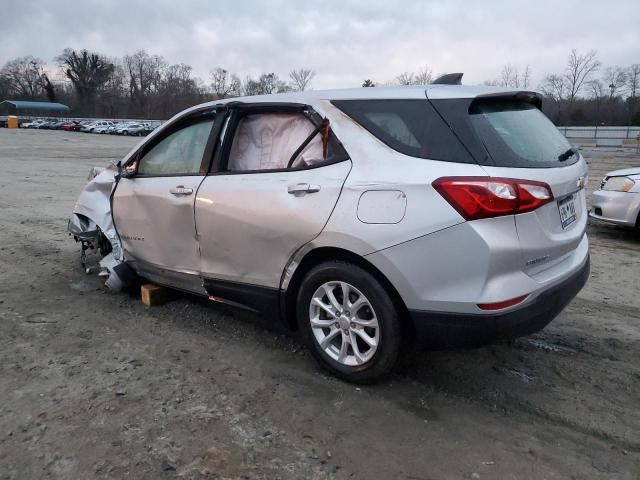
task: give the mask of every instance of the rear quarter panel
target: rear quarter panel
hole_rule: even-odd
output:
[[[353,167],[346,181],[335,209],[322,233],[313,243],[319,246],[329,245],[344,248],[363,255],[450,227],[465,220],[449,205],[431,185],[434,180],[442,176],[459,175],[487,175],[479,165],[448,162],[411,157],[395,151],[383,143],[327,101],[314,108],[329,116],[332,128],[353,161]],[[358,218],[358,206],[363,193],[378,190],[404,193],[407,204],[402,206],[404,213],[398,222],[384,223],[385,218],[397,218],[398,205],[380,205],[382,223],[376,223],[369,213],[366,223]]]

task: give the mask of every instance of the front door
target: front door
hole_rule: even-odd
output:
[[[265,112],[261,109],[260,113],[245,112],[233,115],[221,154],[220,171],[207,176],[199,189],[196,201],[195,214],[201,253],[201,270],[208,293],[212,296],[234,301],[263,310],[262,301],[272,293],[277,295],[282,275],[288,261],[298,249],[321,233],[338,199],[342,187],[351,167],[351,161],[327,127],[322,130],[301,112]]]
[[[125,254],[139,273],[159,283],[202,293],[199,271],[200,265],[199,250],[194,221],[194,204],[197,190],[204,178],[202,167],[204,154],[213,124],[213,118],[200,119],[172,128],[138,156],[135,175],[120,179],[113,198],[113,215],[116,228],[120,236]]]

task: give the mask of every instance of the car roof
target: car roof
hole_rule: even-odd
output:
[[[264,95],[228,98],[223,100],[216,100],[199,105],[199,107],[210,106],[236,101],[253,103],[272,102],[285,102],[309,104],[321,100],[376,99],[423,99],[427,97],[434,99],[455,98],[473,98],[483,95],[512,94],[518,92],[531,91],[524,89],[515,89],[501,87],[485,86],[455,85],[418,85],[416,86],[405,86],[358,88],[327,90],[312,90],[301,92],[292,92]]]

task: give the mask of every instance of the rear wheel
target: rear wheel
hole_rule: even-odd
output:
[[[338,261],[331,261],[316,266],[305,277],[298,293],[296,313],[301,333],[314,356],[322,366],[338,377],[354,383],[371,383],[379,380],[390,372],[396,361],[400,347],[401,335],[397,313],[391,299],[380,283],[369,272],[354,264]]]

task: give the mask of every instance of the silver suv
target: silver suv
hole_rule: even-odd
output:
[[[99,208],[95,187],[88,186],[76,205],[69,227],[79,240],[90,241],[92,227],[107,237],[117,251],[115,260],[132,269],[137,275],[161,284],[258,311],[299,331],[317,360],[334,375],[353,382],[372,382],[391,370],[400,351],[411,341],[428,348],[473,346],[533,333],[543,328],[568,304],[586,282],[589,271],[585,190],[586,162],[540,111],[541,98],[534,92],[454,85],[432,85],[425,87],[369,88],[283,94],[214,101],[182,112],[156,130],[122,160],[117,171],[105,169],[93,181],[107,185]],[[112,211],[108,216],[95,213],[107,210],[113,182]]]

